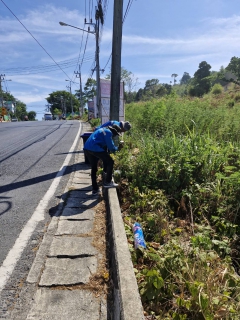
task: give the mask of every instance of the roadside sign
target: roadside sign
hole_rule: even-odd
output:
[[[7,108],[3,107],[1,109],[1,114],[3,115],[7,115]]]

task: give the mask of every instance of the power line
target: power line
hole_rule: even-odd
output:
[[[77,71],[77,66],[79,65],[80,55],[81,57],[82,46],[83,40],[84,32],[82,32],[82,37],[79,51],[78,60],[76,65],[75,68],[74,75],[75,73],[76,69]],[[84,56],[82,57],[82,61],[83,63]],[[72,78],[73,80],[73,77]]]
[[[55,64],[51,64],[49,65],[45,65],[26,67],[8,68],[3,70],[4,73],[6,73],[11,76],[16,75],[36,74],[50,72],[59,69]],[[58,63],[62,68],[66,69],[71,67],[76,66],[76,59],[72,59],[64,61]],[[89,55],[81,62],[84,63],[89,61],[92,60],[93,56],[94,55]],[[78,64],[78,59],[77,62]]]
[[[133,0],[129,0],[127,6],[123,19],[122,24],[123,24],[130,10]],[[112,51],[111,53],[104,68],[102,69],[105,71],[108,64],[112,56]]]
[[[80,70],[83,63],[84,58],[87,44],[88,40],[88,35],[90,34],[87,34],[87,36],[85,46],[84,52],[82,58],[81,65],[79,62],[81,54],[82,46],[83,42],[84,30],[82,33],[82,37],[79,53],[78,60],[77,64],[75,68],[76,71],[77,69],[78,64],[79,66]],[[85,1],[85,22],[86,20],[86,0]],[[73,79],[75,72],[75,70],[72,78]],[[90,7],[90,1],[89,3],[89,9]],[[92,2],[92,6],[93,8],[93,4]]]
[[[19,22],[32,37],[45,52],[53,61],[62,71],[66,76],[70,79],[69,77],[61,67],[54,59],[46,50],[33,35],[25,26],[19,19],[12,11],[5,3],[3,0],[0,0],[12,14]]]
[[[133,0],[129,0],[128,3],[125,13],[123,19],[122,23],[124,23],[125,20],[130,10]]]
[[[83,56],[80,67],[80,69],[83,63],[83,60],[85,55],[86,49],[87,46],[89,33],[88,32],[86,39],[84,51]]]

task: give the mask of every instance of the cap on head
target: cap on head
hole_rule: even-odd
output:
[[[120,137],[121,133],[121,129],[118,125],[114,124],[115,125],[109,126],[108,127],[113,134],[114,136],[119,135]]]
[[[121,124],[121,126],[124,131],[126,131],[130,130],[131,126],[131,125],[127,120],[126,122],[122,121],[120,122]]]

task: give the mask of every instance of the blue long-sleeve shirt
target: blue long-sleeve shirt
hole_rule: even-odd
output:
[[[110,126],[113,126],[114,124],[119,126],[120,128],[121,126],[119,121],[111,120],[113,121],[109,121],[95,128],[95,130],[99,130],[98,129]]]
[[[118,150],[118,147],[115,146],[113,141],[112,138],[113,135],[111,131],[106,127],[107,128],[101,128],[93,132],[86,141],[83,149],[95,152],[101,152],[106,151],[106,147],[110,152],[114,152]]]

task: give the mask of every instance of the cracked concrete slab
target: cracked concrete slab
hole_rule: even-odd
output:
[[[93,228],[93,221],[91,220],[74,221],[64,220],[60,220],[58,226],[58,228],[55,234],[56,235],[77,235],[86,234],[91,232]]]
[[[92,186],[90,184],[89,186],[82,184],[78,183],[74,182],[76,183],[73,182],[70,187],[72,189],[81,191],[79,190],[92,190]]]
[[[106,297],[103,296],[98,298],[95,297],[92,292],[86,290],[82,291],[78,290],[53,290],[42,288],[37,291],[34,304],[26,320],[71,320],[81,319],[88,320],[107,320]]]
[[[76,183],[86,185],[92,185],[91,183],[91,179],[89,178],[80,178],[74,177],[72,181],[74,183]]]
[[[95,215],[95,211],[90,209],[80,208],[71,208],[65,207],[61,217],[60,216],[60,221],[63,220],[73,220],[77,219],[82,220],[93,220]]]
[[[91,177],[91,169],[86,169],[83,171],[82,172],[82,167],[80,171],[76,171],[74,174],[74,177],[79,178],[86,177],[84,178],[88,177]]]
[[[65,285],[84,284],[88,283],[89,279],[92,274],[96,273],[97,267],[97,259],[95,256],[87,257],[71,259],[67,258],[47,258],[45,267],[39,283],[39,286],[50,286]]]
[[[79,197],[71,197],[71,195],[68,199],[67,203],[65,207],[66,208],[74,208],[85,207],[92,207],[97,205],[98,203],[98,198],[87,199],[83,199]]]
[[[98,253],[96,249],[92,245],[93,238],[91,237],[71,237],[66,236],[62,237],[55,237],[52,242],[48,255],[48,257],[68,256],[72,256],[71,257],[75,256],[88,255],[88,256],[95,255]]]

